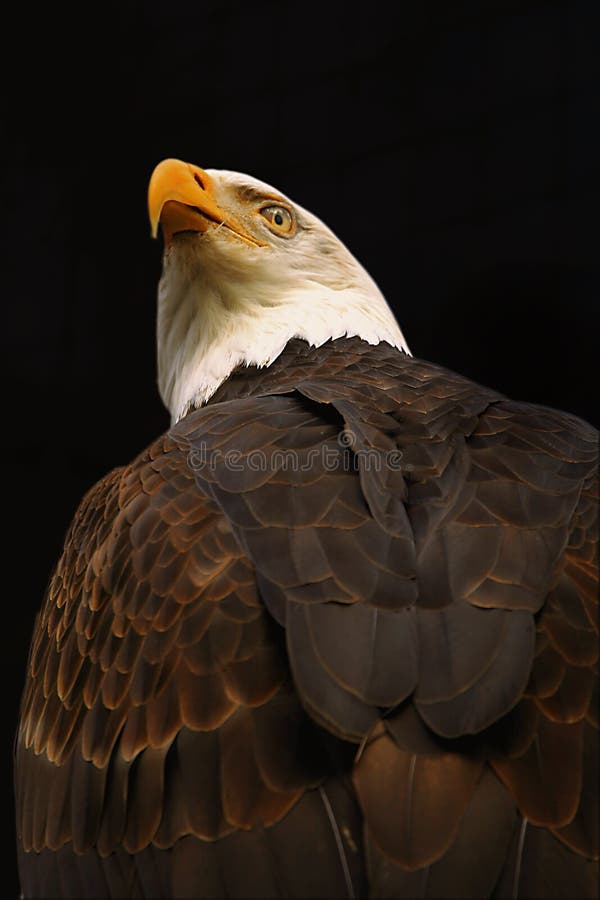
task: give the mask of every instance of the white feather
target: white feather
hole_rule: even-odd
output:
[[[157,333],[159,384],[161,395],[175,422],[192,408],[206,403],[222,382],[240,365],[268,366],[277,358],[291,338],[300,338],[317,347],[330,339],[357,336],[374,345],[383,341],[410,353],[399,326],[377,285],[344,245],[317,217],[292,203],[299,227],[293,238],[273,235],[256,211],[257,201],[247,199],[249,192],[273,193],[273,188],[244,174],[208,170],[215,184],[220,205],[230,208],[270,246],[252,248],[223,227],[205,233],[178,235],[166,255],[159,290]]]

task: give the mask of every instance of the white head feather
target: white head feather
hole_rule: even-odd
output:
[[[376,283],[331,230],[314,215],[295,204],[268,185],[246,175],[230,171],[206,170],[213,182],[215,194],[221,208],[231,209],[266,246],[250,246],[225,227],[214,227],[205,232],[177,234],[166,251],[158,295],[158,372],[160,393],[175,422],[191,409],[206,403],[222,382],[240,365],[267,367],[278,357],[290,339],[300,338],[317,347],[330,339],[357,336],[374,345],[383,340],[405,352],[410,353],[398,324]],[[283,199],[297,221],[294,235],[275,235],[261,215],[256,215],[257,207],[265,205],[265,195],[275,206],[274,193]]]

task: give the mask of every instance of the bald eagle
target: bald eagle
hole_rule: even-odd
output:
[[[114,470],[88,492],[75,516],[34,628],[16,742],[15,779],[20,878],[24,897],[593,897],[598,878],[598,705],[597,432],[572,415],[510,399],[429,362],[411,357],[399,326],[372,278],[324,223],[273,188],[248,176],[165,159],[155,170],[148,191],[153,233],[162,225],[166,250],[158,294],[158,368],[160,393],[173,418],[171,427],[128,465]]]

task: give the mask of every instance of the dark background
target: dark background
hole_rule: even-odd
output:
[[[169,424],[155,387],[155,294],[162,246],[150,240],[145,194],[148,177],[159,159],[173,155],[203,166],[244,170],[275,185],[328,222],[375,277],[393,306],[414,354],[446,365],[514,397],[564,408],[597,423],[595,376],[597,349],[599,161],[595,105],[599,92],[596,2],[536,2],[532,0],[369,3],[198,0],[184,3],[80,4],[80,11],[20,4],[3,11],[1,204],[2,372],[5,461],[2,470],[5,533],[15,544],[3,543],[4,628],[1,637],[6,732],[2,772],[9,773],[12,738],[33,619],[71,516],[84,491],[106,471],[129,460]],[[11,844],[2,882],[5,896],[15,896]],[[5,810],[12,810],[11,784],[7,773]]]

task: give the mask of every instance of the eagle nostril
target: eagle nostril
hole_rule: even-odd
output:
[[[199,175],[195,173],[194,175],[194,179],[198,185],[199,185],[202,190],[205,190],[205,186],[202,180]]]

